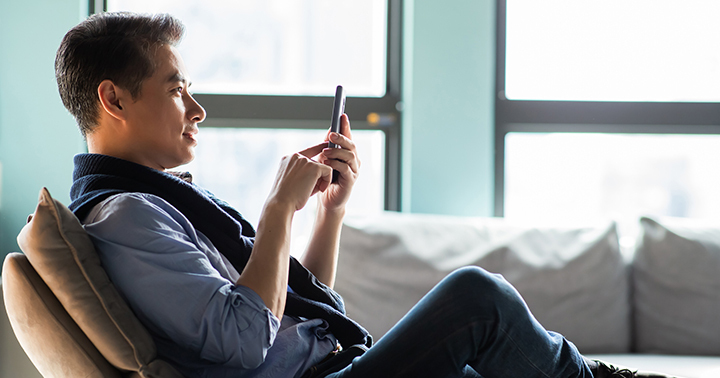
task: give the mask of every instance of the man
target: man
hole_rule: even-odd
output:
[[[191,97],[189,75],[175,47],[183,34],[182,25],[172,17],[117,13],[94,15],[67,33],[56,57],[56,75],[63,103],[77,119],[90,153],[76,156],[71,208],[76,213],[95,244],[108,275],[155,340],[160,357],[172,363],[187,377],[292,377],[309,376],[350,377],[657,377],[661,375],[638,374],[585,359],[568,340],[539,326],[518,294],[503,278],[475,267],[457,270],[432,290],[405,318],[375,345],[362,327],[345,316],[341,298],[333,290],[341,224],[347,202],[360,167],[347,116],[343,115],[340,133],[329,133],[326,141],[284,158],[255,230],[236,210],[188,181],[188,177],[167,171],[192,160],[198,129],[206,111]],[[321,196],[313,234],[301,263],[288,255],[292,215],[315,194]],[[336,184],[331,181],[333,169],[341,174]],[[328,140],[341,146],[337,149],[326,148]],[[338,344],[351,353],[335,353]]]

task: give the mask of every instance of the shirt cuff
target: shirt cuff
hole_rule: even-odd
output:
[[[264,315],[267,319],[268,328],[268,337],[266,341],[268,348],[271,346],[280,328],[281,322],[265,304],[261,297],[253,290],[248,287],[241,285],[236,285],[233,291],[240,295],[244,300],[244,304],[249,306],[253,309]]]

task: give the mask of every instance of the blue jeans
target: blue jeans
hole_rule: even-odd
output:
[[[489,273],[479,267],[466,267],[453,272],[426,295],[419,303],[367,352],[343,370],[328,376],[334,378],[401,377],[429,377],[433,378],[452,377],[510,378],[592,378],[592,373],[575,346],[559,334],[544,329],[532,315],[518,292],[502,276]]]

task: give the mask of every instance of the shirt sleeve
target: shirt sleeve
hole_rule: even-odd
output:
[[[109,277],[144,325],[157,335],[197,353],[205,360],[243,369],[254,369],[262,363],[277,334],[280,323],[254,291],[246,287],[237,285],[221,274],[223,259],[208,239],[193,227],[179,211],[160,198],[149,194],[127,193],[112,197],[95,207],[87,218],[84,226],[94,243]]]

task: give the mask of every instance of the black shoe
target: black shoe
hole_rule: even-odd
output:
[[[653,372],[644,372],[632,371],[628,369],[624,368],[619,368],[601,361],[593,360],[598,363],[597,374],[596,372],[595,378],[679,378],[675,377]]]

